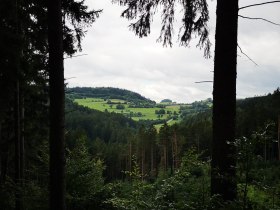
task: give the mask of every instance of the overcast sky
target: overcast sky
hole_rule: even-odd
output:
[[[88,31],[82,43],[83,52],[79,53],[88,55],[65,60],[65,76],[70,87],[78,86],[97,87],[116,87],[131,90],[153,100],[159,101],[165,98],[178,102],[191,102],[212,97],[212,83],[194,83],[198,81],[213,80],[213,66],[215,23],[215,1],[208,1],[210,9],[210,20],[209,25],[212,44],[212,58],[204,59],[203,52],[194,46],[198,43],[194,39],[189,47],[180,47],[175,36],[173,47],[167,48],[156,42],[160,31],[160,19],[155,18],[150,37],[139,39],[128,28],[129,22],[125,19],[120,17],[121,11],[125,8],[111,4],[111,0],[87,0],[87,4],[93,9],[103,9],[102,14]],[[259,65],[256,65],[239,51],[238,55],[237,99],[267,94],[280,86],[280,27],[258,20],[250,20],[239,18],[238,42],[243,51]],[[245,16],[266,18],[274,22],[280,23],[280,3],[244,9],[238,13]],[[259,0],[239,0],[240,7],[255,3],[264,2]],[[180,23],[180,15],[177,20],[178,26]],[[175,27],[175,33],[179,30]]]

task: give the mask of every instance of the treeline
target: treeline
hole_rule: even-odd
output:
[[[278,88],[272,93],[270,93],[265,96],[260,96],[237,101],[237,136],[248,135],[254,130],[256,131],[263,128],[264,124],[270,123],[272,122],[277,125],[278,117],[280,114],[280,89]]]
[[[142,106],[150,107],[156,104],[156,102],[146,98],[137,93],[127,90],[118,88],[106,87],[98,87],[94,88],[88,87],[76,87],[72,88],[68,88],[67,90],[68,94],[67,95],[71,98],[75,99],[76,98],[85,98],[83,97],[101,98],[106,100],[113,99],[118,99],[125,100],[129,102],[131,102],[130,106],[137,107],[144,107]]]

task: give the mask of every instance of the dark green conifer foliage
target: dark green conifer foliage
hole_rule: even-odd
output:
[[[47,133],[45,129],[47,121],[44,115],[48,113],[47,107],[48,101],[47,93],[48,91],[48,74],[46,66],[48,56],[47,33],[47,6],[46,1],[29,0],[25,1],[20,0],[14,1],[9,1],[4,0],[0,2],[0,63],[1,67],[0,72],[0,128],[0,149],[1,153],[0,178],[0,185],[5,185],[8,178],[16,176],[16,182],[21,184],[24,180],[24,175],[25,171],[29,171],[27,176],[30,183],[33,179],[32,175],[33,167],[37,167],[38,156],[36,154],[40,149],[36,145],[43,142],[46,138]],[[81,41],[84,35],[85,28],[91,25],[96,19],[100,11],[90,11],[83,1],[77,2],[70,0],[65,2],[62,6],[65,19],[70,20],[64,26],[63,34],[64,44],[63,49],[69,56],[81,48]],[[17,187],[17,193],[28,188]],[[17,140],[15,146],[11,145],[12,140]],[[10,159],[16,160],[16,164],[11,164]],[[24,147],[28,152],[25,160]],[[17,209],[21,206],[16,202]],[[73,38],[66,41],[68,36]],[[24,140],[23,132],[27,136]],[[25,162],[28,169],[24,169]],[[15,198],[11,198],[14,203]]]

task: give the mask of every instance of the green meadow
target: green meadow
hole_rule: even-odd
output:
[[[165,114],[155,114],[156,110],[160,110],[161,108],[156,107],[150,108],[137,108],[129,107],[129,102],[123,100],[115,99],[110,99],[110,101],[115,104],[108,104],[108,101],[103,99],[97,98],[85,98],[81,99],[75,99],[74,101],[78,103],[78,104],[86,107],[104,112],[106,109],[109,113],[110,112],[120,113],[137,121],[142,120],[152,120],[163,119],[167,119],[173,116],[174,114],[174,110],[177,114],[179,111],[180,105],[166,105],[165,109],[164,107],[163,109],[165,110]],[[124,106],[124,108],[122,109],[117,109],[117,107],[118,103]],[[170,120],[170,123],[174,123],[178,120]],[[169,113],[171,114],[167,114],[167,112]]]

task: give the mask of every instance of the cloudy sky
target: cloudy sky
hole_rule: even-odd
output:
[[[125,8],[111,4],[111,0],[87,0],[88,7],[96,9],[104,9],[98,20],[89,28],[83,43],[83,52],[79,53],[87,55],[65,60],[65,76],[70,87],[76,86],[99,87],[115,87],[127,89],[137,92],[144,96],[157,101],[168,98],[178,102],[191,102],[197,100],[201,100],[212,97],[212,83],[194,83],[198,81],[213,80],[213,56],[209,59],[203,59],[203,52],[195,47],[197,41],[193,40],[190,47],[180,47],[175,35],[174,43],[172,48],[162,47],[161,43],[156,42],[160,31],[160,18],[156,17],[149,37],[140,39],[133,34],[128,28],[129,23],[126,19],[120,18],[121,11]],[[239,24],[238,43],[244,52],[258,64],[256,65],[239,51],[238,62],[237,97],[242,98],[259,95],[263,95],[273,91],[280,85],[280,26],[276,26],[260,20],[251,20],[239,18]],[[267,5],[240,10],[240,15],[265,18],[280,24],[280,3]],[[209,1],[210,13],[210,20],[209,25],[212,43],[212,55],[214,55],[215,9],[215,1]],[[263,2],[259,0],[240,0],[240,6]],[[179,15],[176,25],[181,24]],[[177,26],[175,33],[179,30]]]

